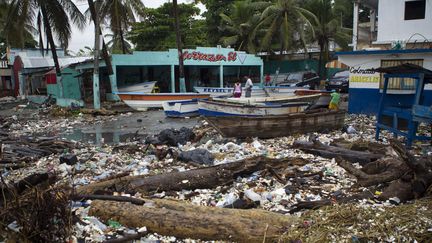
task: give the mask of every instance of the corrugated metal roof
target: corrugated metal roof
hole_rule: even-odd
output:
[[[23,68],[27,69],[38,68],[50,67],[54,67],[54,60],[50,57],[21,57],[21,59],[23,63]],[[92,59],[92,57],[62,57],[64,58],[59,58],[59,61],[60,67],[65,67],[69,65],[86,61]]]

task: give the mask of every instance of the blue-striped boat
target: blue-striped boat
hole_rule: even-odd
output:
[[[230,116],[246,116],[250,117],[267,116],[284,115],[292,113],[296,113],[305,111],[311,104],[307,102],[292,102],[280,104],[245,104],[219,100],[218,101],[212,100],[199,100],[198,103],[199,111],[198,109],[199,114],[205,117],[216,117],[221,116],[225,117]]]
[[[165,102],[162,104],[164,111],[165,115],[168,117],[192,117],[197,116],[199,115],[198,108],[198,99],[190,99],[192,100],[179,101]]]

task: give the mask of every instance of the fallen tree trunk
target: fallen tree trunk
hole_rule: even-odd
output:
[[[403,175],[409,170],[408,166],[402,161],[395,158],[388,157],[375,162],[377,170],[373,172],[371,166],[367,167],[368,173],[355,167],[350,163],[344,160],[340,159],[336,160],[339,166],[343,168],[348,172],[356,177],[358,181],[357,184],[366,187],[388,182],[399,179]]]
[[[125,202],[129,202],[133,204],[140,205],[142,205],[146,202],[143,200],[131,197],[122,196],[102,195],[71,195],[70,199],[75,200],[83,201],[86,200],[105,200],[112,201]]]
[[[293,147],[301,150],[308,153],[331,159],[333,158],[340,157],[348,161],[355,163],[366,164],[381,158],[385,155],[381,154],[375,154],[367,152],[355,151],[340,147],[332,146],[325,145],[317,141],[312,142],[294,141]]]
[[[300,158],[291,158],[273,159],[262,156],[248,158],[238,161],[214,166],[179,172],[174,172],[150,176],[128,176],[106,181],[89,184],[78,188],[78,194],[97,194],[98,191],[120,191],[130,193],[140,192],[146,194],[154,192],[188,190],[211,188],[231,183],[239,176],[245,176],[257,171],[265,169],[267,165],[273,166],[288,165],[303,165],[308,162]]]
[[[390,198],[397,197],[402,202],[423,196],[432,183],[432,161],[430,156],[428,157],[418,159],[408,152],[402,144],[396,140],[392,140],[391,145],[394,151],[398,153],[399,157],[387,157],[368,164],[361,169],[357,169],[352,164],[338,158],[336,162],[348,172],[356,177],[359,185],[367,187],[383,183],[389,183],[389,184],[378,198],[381,200],[386,200]]]
[[[226,209],[220,208],[199,206],[168,200],[152,200],[150,201],[146,199],[146,205],[142,206],[138,206],[130,203],[126,203],[103,201],[93,201],[88,215],[95,216],[105,221],[110,219],[115,220],[129,227],[141,227],[146,226],[149,232],[173,236],[181,238],[188,238],[206,240],[222,240],[244,242],[274,242],[278,240],[283,233],[289,230],[290,226],[299,221],[293,217],[255,209],[248,210]]]
[[[314,201],[303,201],[293,205],[291,210],[288,212],[293,213],[294,213],[304,209],[317,209],[321,207],[330,205],[335,204],[343,204],[352,202],[364,199],[369,199],[374,197],[374,194],[368,191],[366,191],[350,196],[346,197],[342,197],[333,199],[326,199]]]

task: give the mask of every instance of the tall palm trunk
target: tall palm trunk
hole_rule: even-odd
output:
[[[182,47],[181,37],[180,33],[179,16],[178,9],[177,0],[173,0],[173,7],[175,22],[176,39],[178,52],[179,62],[179,76],[180,92],[186,92],[186,88],[184,74],[184,67]],[[175,87],[172,88],[175,89]]]
[[[322,80],[323,78],[322,70],[323,64],[324,48],[324,43],[322,41],[318,41],[318,42],[320,49],[318,65],[318,74],[321,78]]]
[[[42,4],[41,8],[43,20],[45,26],[47,37],[48,43],[49,43],[52,54],[53,59],[56,71],[56,79],[57,83],[59,86],[59,97],[57,98],[63,98],[63,87],[61,77],[61,69],[59,64],[58,57],[54,40],[50,23],[48,18],[46,6]]]
[[[323,66],[324,70],[323,79],[326,79],[327,77],[327,71],[326,67],[325,67],[327,63],[329,60],[329,43],[330,42],[326,41],[324,46],[323,61]]]
[[[100,103],[99,70],[99,61],[100,39],[100,34],[99,17],[97,14],[94,4],[93,0],[88,0],[89,7],[92,15],[95,28],[95,36],[94,57],[94,64],[93,79],[94,109],[100,109]]]
[[[102,40],[102,56],[105,62],[107,68],[107,72],[109,76],[110,81],[112,90],[110,91],[115,92],[116,92],[116,84],[114,79],[113,81],[113,71],[111,59],[109,54],[107,46],[103,38]],[[94,4],[92,0],[88,0],[89,7],[91,15],[92,20],[95,21],[96,17],[96,10]],[[100,35],[102,35],[102,31],[99,25],[99,31]]]
[[[120,36],[122,48],[122,53],[125,54],[127,53],[127,49],[125,43],[123,31],[120,23]]]

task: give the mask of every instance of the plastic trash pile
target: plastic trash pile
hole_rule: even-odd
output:
[[[282,174],[291,174],[304,175],[287,177],[286,183],[282,183],[263,170],[244,177],[238,177],[231,185],[221,186],[211,189],[184,190],[177,192],[154,193],[153,197],[186,200],[193,204],[217,207],[259,208],[288,215],[294,204],[303,201],[312,201],[331,198],[335,196],[354,194],[352,187],[356,180],[338,165],[334,159],[327,159],[290,148],[295,140],[309,140],[312,136],[324,144],[330,144],[333,140],[343,139],[347,141],[374,141],[375,130],[374,119],[370,117],[349,115],[346,121],[346,128],[342,131],[335,131],[325,134],[316,133],[270,139],[249,139],[243,140],[222,138],[203,121],[200,126],[194,127],[195,135],[206,129],[204,136],[195,143],[190,141],[194,137],[186,129],[180,132],[168,131],[150,139],[150,141],[159,140],[155,145],[141,140],[114,145],[103,144],[99,146],[77,142],[76,149],[42,158],[28,167],[17,170],[3,170],[2,174],[6,181],[17,181],[36,172],[47,172],[59,174],[61,179],[58,183],[64,183],[77,187],[119,175],[152,175],[176,171],[183,171],[211,165],[223,164],[258,155],[264,155],[271,158],[300,157],[309,161],[303,167],[293,166],[285,168]],[[79,219],[74,225],[72,242],[83,240],[91,242],[100,242],[118,237],[148,232],[146,228],[128,228],[115,221],[102,222],[98,219],[87,214],[92,200],[81,202],[71,202],[73,214]],[[48,116],[36,114],[33,120],[22,121],[16,117],[5,118],[11,123],[5,130],[15,135],[26,135],[50,133],[57,130],[71,129],[86,123],[102,122],[108,119],[117,119],[113,116],[95,118],[79,114],[75,117],[53,119]],[[176,242],[175,237],[146,234],[141,240],[150,241]],[[364,201],[357,204],[367,207],[380,203],[372,201]],[[396,198],[393,202],[380,204],[383,209],[398,203]],[[387,135],[384,131],[381,142],[387,143]],[[180,140],[171,139],[174,133]],[[139,194],[127,196],[140,197]],[[303,211],[295,214],[302,215]],[[20,228],[12,225],[14,229]]]

